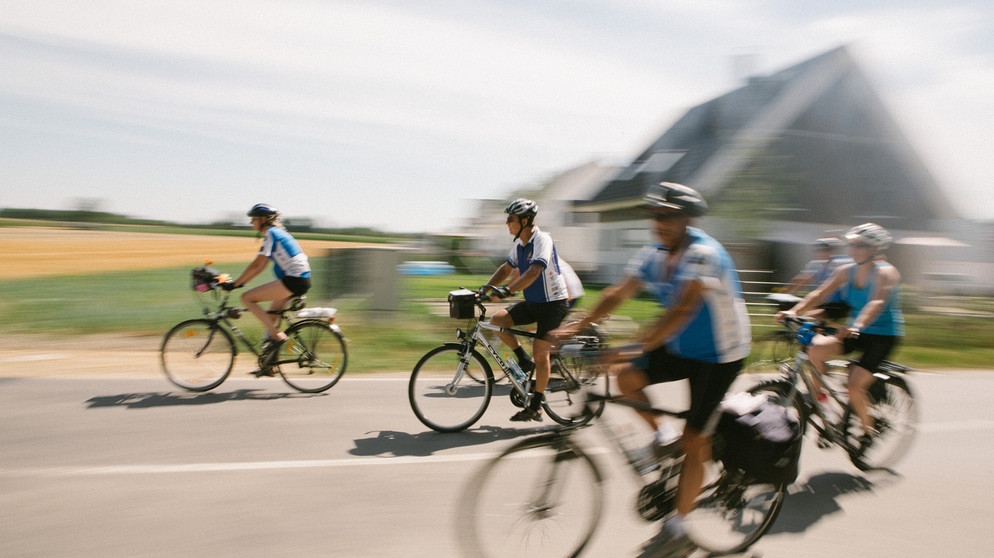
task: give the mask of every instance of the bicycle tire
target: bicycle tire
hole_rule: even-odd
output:
[[[854,451],[850,452],[850,460],[859,470],[887,469],[898,463],[904,457],[911,446],[917,431],[918,407],[910,386],[903,377],[893,376],[885,380],[877,380],[869,390],[869,397],[872,404],[870,411],[871,416],[875,421],[879,434],[875,436],[871,445],[863,452],[856,451],[858,444],[857,440],[863,433],[859,417],[847,407],[843,423],[847,425],[846,437]]]
[[[566,435],[556,432],[519,441],[488,462],[472,476],[462,491],[457,511],[458,540],[464,556],[483,558],[518,558],[524,556],[579,556],[588,546],[599,526],[603,508],[604,478],[595,461]]]
[[[476,423],[486,411],[492,398],[494,381],[490,365],[478,351],[472,350],[466,357],[466,364],[460,377],[456,378],[460,363],[467,350],[465,344],[449,343],[431,350],[420,359],[413,370],[409,381],[408,394],[410,404],[416,416],[423,424],[436,431],[446,433],[462,431]],[[473,376],[486,378],[481,384]],[[472,370],[473,374],[468,374],[465,368]]]
[[[194,392],[208,391],[220,385],[228,376],[232,370],[237,352],[232,335],[214,321],[202,318],[184,321],[173,327],[164,337],[160,350],[160,359],[164,373],[170,382],[179,387]]]
[[[346,369],[348,362],[348,353],[344,337],[325,322],[318,320],[308,320],[295,323],[286,330],[287,340],[281,344],[275,365],[285,383],[298,391],[306,393],[319,393],[328,390],[340,380]]]
[[[688,537],[696,546],[712,555],[734,554],[743,552],[761,538],[771,527],[780,513],[786,493],[786,484],[758,483],[749,482],[741,471],[727,471],[718,460],[708,463],[705,485],[694,509],[687,517],[685,523]]]
[[[543,408],[550,419],[561,425],[568,426],[579,426],[587,423],[595,417],[600,415],[606,402],[602,400],[588,406],[586,402],[585,391],[596,388],[598,381],[607,382],[606,376],[598,375],[576,374],[569,369],[565,359],[553,358],[552,362],[550,378],[546,388],[543,403]]]

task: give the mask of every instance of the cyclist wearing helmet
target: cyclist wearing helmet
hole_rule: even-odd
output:
[[[282,224],[279,211],[268,204],[261,203],[253,206],[247,214],[250,218],[253,229],[263,238],[261,248],[258,254],[237,279],[225,285],[228,290],[242,287],[265,270],[270,260],[274,263],[273,271],[277,279],[250,289],[242,294],[241,299],[243,303],[260,321],[266,329],[266,338],[283,342],[286,338],[286,334],[275,329],[278,314],[268,312],[281,310],[291,297],[304,295],[311,286],[309,260],[297,242],[285,229]],[[260,306],[260,302],[272,301],[268,311]]]
[[[854,262],[839,268],[825,281],[790,310],[778,314],[779,320],[788,315],[793,316],[815,307],[830,293],[841,290],[845,302],[852,307],[854,315],[847,326],[839,328],[836,337],[816,335],[808,350],[809,358],[819,373],[824,373],[826,361],[839,355],[859,350],[863,353],[850,369],[848,387],[851,407],[860,419],[864,433],[861,439],[860,453],[872,444],[876,428],[868,412],[867,390],[874,381],[872,373],[892,352],[904,334],[904,320],[900,299],[901,276],[897,268],[885,261],[882,253],[892,243],[892,236],[885,228],[873,223],[867,223],[850,229],[844,236]]]
[[[649,385],[687,379],[690,385],[690,408],[682,439],[684,459],[676,496],[677,514],[664,525],[661,533],[650,542],[651,549],[662,555],[688,548],[690,544],[683,530],[683,519],[693,508],[704,481],[704,467],[711,454],[711,429],[710,418],[739,372],[750,349],[750,324],[740,284],[731,257],[719,242],[690,223],[707,211],[706,200],[696,191],[683,185],[664,182],[649,188],[642,206],[651,216],[652,229],[660,242],[643,247],[630,261],[623,278],[604,291],[601,299],[587,317],[555,333],[564,337],[606,316],[625,301],[645,290],[654,296],[665,311],[639,338],[641,354],[635,359],[612,366],[621,394],[648,403],[646,389]],[[672,435],[658,428],[655,415],[639,413],[656,434],[655,443],[644,450],[639,463],[646,465],[641,470],[650,471],[656,449],[671,443]]]
[[[837,249],[844,245],[842,241],[834,237],[819,238],[814,244],[815,258],[807,263],[805,267],[794,277],[789,285],[782,290],[787,294],[793,294],[804,287],[810,284],[817,286],[827,280],[838,267],[854,262],[849,256],[836,253]],[[823,312],[828,320],[841,320],[848,314],[848,308],[843,299],[841,291],[837,291],[828,295],[816,311],[809,314],[813,316]]]
[[[533,343],[534,360],[529,357],[514,335],[502,332],[497,333],[501,340],[513,350],[522,369],[526,371],[535,370],[534,393],[529,405],[511,417],[512,421],[542,421],[541,406],[550,375],[550,351],[553,344],[544,338],[551,331],[558,327],[568,313],[568,292],[553,239],[534,224],[538,207],[531,199],[516,199],[505,208],[508,231],[514,238],[514,243],[507,257],[480,291],[485,295],[490,292],[491,300],[504,298],[520,291],[524,294],[524,301],[497,311],[490,322],[503,328],[537,323],[536,337]],[[505,286],[497,286],[506,280],[510,280]]]

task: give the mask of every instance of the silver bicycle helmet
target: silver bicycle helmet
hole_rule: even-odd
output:
[[[708,206],[702,195],[692,188],[680,184],[668,182],[662,182],[650,187],[645,194],[642,207],[650,210],[662,208],[673,209],[692,217],[698,217],[703,215],[707,212]]]
[[[892,235],[884,228],[874,223],[867,223],[854,227],[845,234],[846,241],[850,242],[858,240],[876,248],[879,250],[885,250],[892,243],[893,239]]]
[[[505,210],[506,213],[522,217],[533,217],[537,214],[538,206],[534,201],[523,198],[518,198],[510,203]]]

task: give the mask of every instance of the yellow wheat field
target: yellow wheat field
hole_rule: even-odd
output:
[[[0,255],[3,259],[0,269],[0,279],[15,279],[65,274],[95,273],[136,269],[166,268],[187,265],[193,268],[209,260],[227,272],[235,274],[242,270],[239,266],[251,260],[259,249],[259,240],[249,237],[229,237],[197,235],[115,232],[46,227],[1,227],[0,232]],[[352,244],[343,242],[305,240],[300,242],[304,250],[313,257],[328,249]]]

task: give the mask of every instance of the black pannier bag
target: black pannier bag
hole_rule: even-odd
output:
[[[746,412],[736,412],[726,406],[717,426],[717,432],[721,439],[718,455],[727,470],[737,469],[744,471],[750,479],[758,483],[789,484],[796,480],[799,470],[799,459],[803,436],[802,426],[795,410],[769,400],[764,396],[759,396],[763,400]]]
[[[475,317],[476,292],[465,289],[455,290],[450,292],[448,298],[450,318],[459,319],[469,319]]]

